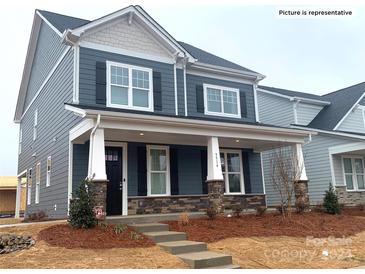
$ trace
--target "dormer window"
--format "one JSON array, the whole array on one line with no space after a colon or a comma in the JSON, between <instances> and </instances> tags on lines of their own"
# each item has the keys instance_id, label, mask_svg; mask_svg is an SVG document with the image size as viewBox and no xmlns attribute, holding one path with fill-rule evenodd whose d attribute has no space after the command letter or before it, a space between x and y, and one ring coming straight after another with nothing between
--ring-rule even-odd
<instances>
[{"instance_id":1,"label":"dormer window","mask_svg":"<svg viewBox=\"0 0 365 274\"><path fill-rule=\"evenodd\" d=\"M129 109L148 111L153 111L152 73L152 69L107 61L107 106L111 107Z\"/></svg>"},{"instance_id":2,"label":"dormer window","mask_svg":"<svg viewBox=\"0 0 365 274\"><path fill-rule=\"evenodd\" d=\"M228 117L239 118L241 117L240 102L240 94L238 89L231 88L212 85L204 84L204 107L206 115L211 115Z\"/></svg>"}]
</instances>

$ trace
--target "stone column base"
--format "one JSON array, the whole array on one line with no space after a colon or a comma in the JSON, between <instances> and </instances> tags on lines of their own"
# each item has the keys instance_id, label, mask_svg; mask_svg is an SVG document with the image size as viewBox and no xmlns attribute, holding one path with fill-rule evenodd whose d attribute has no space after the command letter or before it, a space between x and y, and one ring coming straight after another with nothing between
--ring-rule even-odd
<instances>
[{"instance_id":1,"label":"stone column base","mask_svg":"<svg viewBox=\"0 0 365 274\"><path fill-rule=\"evenodd\" d=\"M93 192L95 205L94 208L96 212L96 214L101 214L102 212L105 217L106 213L106 207L107 189L107 185L108 181L104 181L94 180L95 181L91 181L93 188Z\"/></svg>"},{"instance_id":2,"label":"stone column base","mask_svg":"<svg viewBox=\"0 0 365 274\"><path fill-rule=\"evenodd\" d=\"M216 209L217 213L224 213L224 180L208 180L210 181L206 181L208 188L208 206Z\"/></svg>"},{"instance_id":3,"label":"stone column base","mask_svg":"<svg viewBox=\"0 0 365 274\"><path fill-rule=\"evenodd\" d=\"M308 180L299 180L294 182L295 203L295 205L300 205L307 209L309 208L310 204L308 192Z\"/></svg>"}]
</instances>

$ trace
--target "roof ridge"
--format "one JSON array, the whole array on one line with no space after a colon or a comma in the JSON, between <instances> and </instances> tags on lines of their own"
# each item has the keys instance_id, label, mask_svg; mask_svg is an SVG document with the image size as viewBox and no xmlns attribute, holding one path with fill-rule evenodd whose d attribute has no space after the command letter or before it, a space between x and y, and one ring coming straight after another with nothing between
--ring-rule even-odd
<instances>
[{"instance_id":1,"label":"roof ridge","mask_svg":"<svg viewBox=\"0 0 365 274\"><path fill-rule=\"evenodd\" d=\"M350 88L363 84L365 84L365 80L364 82L362 82L346 87L342 88L338 90L334 91L321 95L323 97L328 95L332 95L333 94L344 90Z\"/></svg>"},{"instance_id":2,"label":"roof ridge","mask_svg":"<svg viewBox=\"0 0 365 274\"><path fill-rule=\"evenodd\" d=\"M87 21L89 21L89 22L93 20L91 20L82 18L68 15L63 14L51 11L46 10L36 9L36 11L38 11L42 13L42 12L46 12L51 13L57 15L63 16L71 18L76 19Z\"/></svg>"}]
</instances>

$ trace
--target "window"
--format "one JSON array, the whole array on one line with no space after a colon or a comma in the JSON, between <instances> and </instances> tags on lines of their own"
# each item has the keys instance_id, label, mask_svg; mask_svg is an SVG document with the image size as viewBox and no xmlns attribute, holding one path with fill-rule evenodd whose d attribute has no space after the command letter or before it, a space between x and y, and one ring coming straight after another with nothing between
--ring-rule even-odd
<instances>
[{"instance_id":1,"label":"window","mask_svg":"<svg viewBox=\"0 0 365 274\"><path fill-rule=\"evenodd\" d=\"M240 109L240 94L238 89L236 89L225 87L216 86L212 85L204 84L204 95L205 115L215 115L229 117L240 118L241 114Z\"/></svg>"},{"instance_id":2,"label":"window","mask_svg":"<svg viewBox=\"0 0 365 274\"><path fill-rule=\"evenodd\" d=\"M169 148L165 146L147 146L147 159L148 179L147 184L148 188L148 196L157 196L170 195L170 185L169 162Z\"/></svg>"},{"instance_id":3,"label":"window","mask_svg":"<svg viewBox=\"0 0 365 274\"><path fill-rule=\"evenodd\" d=\"M240 194L244 193L243 174L242 165L242 161L241 152L237 150L221 150L220 157L221 157L221 161L223 177L225 182L225 194Z\"/></svg>"},{"instance_id":4,"label":"window","mask_svg":"<svg viewBox=\"0 0 365 274\"><path fill-rule=\"evenodd\" d=\"M35 141L37 137L37 133L38 119L38 109L36 109L34 113L34 118L33 133L33 141Z\"/></svg>"},{"instance_id":5,"label":"window","mask_svg":"<svg viewBox=\"0 0 365 274\"><path fill-rule=\"evenodd\" d=\"M46 173L47 171L46 176L46 187L50 186L51 169L52 163L51 156L50 155L47 159L47 168Z\"/></svg>"},{"instance_id":6,"label":"window","mask_svg":"<svg viewBox=\"0 0 365 274\"><path fill-rule=\"evenodd\" d=\"M19 142L18 153L21 154L22 150L22 130L20 127L19 136Z\"/></svg>"},{"instance_id":7,"label":"window","mask_svg":"<svg viewBox=\"0 0 365 274\"><path fill-rule=\"evenodd\" d=\"M112 107L141 110L153 111L152 76L152 70L147 68L138 67L125 64L116 63L107 61L107 105Z\"/></svg>"},{"instance_id":8,"label":"window","mask_svg":"<svg viewBox=\"0 0 365 274\"><path fill-rule=\"evenodd\" d=\"M31 203L31 196L32 180L32 169L29 169L28 174L27 190L27 205L30 205Z\"/></svg>"},{"instance_id":9,"label":"window","mask_svg":"<svg viewBox=\"0 0 365 274\"><path fill-rule=\"evenodd\" d=\"M35 203L37 204L39 203L40 189L41 168L41 164L39 162L36 166L36 180L35 197Z\"/></svg>"},{"instance_id":10,"label":"window","mask_svg":"<svg viewBox=\"0 0 365 274\"><path fill-rule=\"evenodd\" d=\"M347 190L365 190L364 171L364 165L363 158L361 157L343 157L343 164L344 178L347 188Z\"/></svg>"}]
</instances>

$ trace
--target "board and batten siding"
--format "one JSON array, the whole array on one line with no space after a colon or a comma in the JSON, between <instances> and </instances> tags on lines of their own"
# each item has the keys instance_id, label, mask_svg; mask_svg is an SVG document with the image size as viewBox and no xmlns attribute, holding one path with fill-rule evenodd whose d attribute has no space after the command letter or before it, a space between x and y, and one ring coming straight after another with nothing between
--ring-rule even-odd
<instances>
[{"instance_id":1,"label":"board and batten siding","mask_svg":"<svg viewBox=\"0 0 365 274\"><path fill-rule=\"evenodd\" d=\"M352 132L365 133L365 124L363 112L365 110L358 108L356 108L350 112L348 116L344 119L338 128L338 130L343 131Z\"/></svg>"},{"instance_id":2,"label":"board and batten siding","mask_svg":"<svg viewBox=\"0 0 365 274\"><path fill-rule=\"evenodd\" d=\"M26 214L33 213L42 210L51 218L63 218L67 216L68 198L68 166L69 144L69 130L80 122L81 118L64 109L64 102L71 103L73 91L73 52L72 48L67 54L29 109L23 118L20 123L23 132L22 151L19 156L18 167L18 173L32 168L32 176L31 205L27 205ZM36 166L39 161L41 164L41 170L40 193L39 204L35 204ZM46 188L46 164L48 155L52 157L52 165L50 186ZM38 108L38 115L37 138L33 142L33 134L34 112Z\"/></svg>"},{"instance_id":3,"label":"board and batten siding","mask_svg":"<svg viewBox=\"0 0 365 274\"><path fill-rule=\"evenodd\" d=\"M301 103L298 103L296 111L297 111L297 124L302 125L308 125L317 115L323 108L323 106L316 105L304 103L299 102Z\"/></svg>"},{"instance_id":4,"label":"board and batten siding","mask_svg":"<svg viewBox=\"0 0 365 274\"><path fill-rule=\"evenodd\" d=\"M282 98L274 95L268 94L257 90L257 98L259 115L261 123L274 125L288 127L289 125L294 123L294 115L293 102L292 102L286 98Z\"/></svg>"},{"instance_id":5,"label":"board and batten siding","mask_svg":"<svg viewBox=\"0 0 365 274\"><path fill-rule=\"evenodd\" d=\"M93 106L106 107L106 104L97 104L96 99L96 62L102 62L111 61L126 64L149 68L153 70L161 73L162 106L162 111L153 111L157 113L175 115L175 99L174 82L173 65L134 57L107 52L103 51L80 47L80 62L79 67L80 71L79 80L79 103L82 105L88 105Z\"/></svg>"},{"instance_id":6,"label":"board and batten siding","mask_svg":"<svg viewBox=\"0 0 365 274\"><path fill-rule=\"evenodd\" d=\"M51 29L47 24L42 21L38 38L37 45L33 62L28 86L26 95L24 108L26 108L29 104L54 66L65 50L66 50L67 46L61 43L62 39L58 34Z\"/></svg>"}]
</instances>

